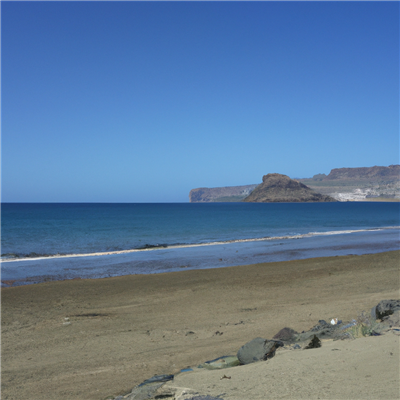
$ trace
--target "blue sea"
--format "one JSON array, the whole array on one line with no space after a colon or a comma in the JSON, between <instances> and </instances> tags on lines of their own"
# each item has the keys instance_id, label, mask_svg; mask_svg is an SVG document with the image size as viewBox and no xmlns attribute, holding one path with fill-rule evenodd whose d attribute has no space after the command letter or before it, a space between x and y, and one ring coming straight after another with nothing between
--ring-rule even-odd
<instances>
[{"instance_id":1,"label":"blue sea","mask_svg":"<svg viewBox=\"0 0 400 400\"><path fill-rule=\"evenodd\" d=\"M96 278L132 274L146 274L177 271L185 269L201 269L315 257L383 252L400 249L400 203L362 202L340 202L336 203L189 203L113 204L5 203L1 205L1 281L13 281L14 285L73 278Z\"/></svg>"}]
</instances>

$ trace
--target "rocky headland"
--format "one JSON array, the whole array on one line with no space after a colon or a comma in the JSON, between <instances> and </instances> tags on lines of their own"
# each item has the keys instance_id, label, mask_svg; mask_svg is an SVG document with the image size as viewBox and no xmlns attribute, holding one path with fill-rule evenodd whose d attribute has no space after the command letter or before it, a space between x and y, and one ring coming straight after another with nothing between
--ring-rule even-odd
<instances>
[{"instance_id":1,"label":"rocky headland","mask_svg":"<svg viewBox=\"0 0 400 400\"><path fill-rule=\"evenodd\" d=\"M400 165L392 165L388 166L381 166L354 168L338 168L332 169L328 175L321 173L315 175L311 178L296 178L295 180L307 186L311 189L318 193L332 197L339 201L400 201ZM241 202L257 187L257 183L251 185L207 188L204 187L191 190L189 196L190 202Z\"/></svg>"},{"instance_id":2,"label":"rocky headland","mask_svg":"<svg viewBox=\"0 0 400 400\"><path fill-rule=\"evenodd\" d=\"M255 188L250 195L243 200L245 202L333 202L338 201L329 196L317 193L302 183L292 179L285 175L274 173L263 175L262 183Z\"/></svg>"}]
</instances>

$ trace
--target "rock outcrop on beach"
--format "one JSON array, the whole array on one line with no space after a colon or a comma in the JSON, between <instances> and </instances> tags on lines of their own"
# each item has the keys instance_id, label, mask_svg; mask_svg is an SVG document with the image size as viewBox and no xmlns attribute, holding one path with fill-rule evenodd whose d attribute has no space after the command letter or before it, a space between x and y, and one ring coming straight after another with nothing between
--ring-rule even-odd
<instances>
[{"instance_id":1,"label":"rock outcrop on beach","mask_svg":"<svg viewBox=\"0 0 400 400\"><path fill-rule=\"evenodd\" d=\"M276 173L263 175L263 182L254 189L250 195L243 200L246 202L333 202L338 201L329 196L317 193L305 185L284 175Z\"/></svg>"},{"instance_id":2,"label":"rock outcrop on beach","mask_svg":"<svg viewBox=\"0 0 400 400\"><path fill-rule=\"evenodd\" d=\"M185 376L193 377L203 369L227 371L224 375L220 376L219 380L231 379L233 371L228 373L226 368L241 366L239 370L235 367L235 371L242 371L242 377L250 378L244 365L269 360L275 356L276 350L280 349L286 352L290 351L316 349L327 346L332 342L347 340L351 342L355 339L388 334L400 335L399 319L400 311L400 300L384 300L371 309L371 313L361 312L357 318L347 323L334 319L329 323L320 319L317 324L308 331L300 334L290 328L283 328L270 340L258 337L244 344L237 352L237 356L223 356L200 365L186 368L176 375L158 375L146 380L137 386L129 393L115 397L114 400L170 399L193 400L223 400L222 394L218 393L218 397L211 396L207 393L200 394L197 389L191 388L187 385L176 384L176 379ZM188 382L195 383L207 381L203 375L199 380L189 378ZM229 365L223 361L232 359L236 361ZM336 344L331 350L342 351ZM314 361L318 363L320 359L314 354ZM226 390L226 386L219 385L221 390ZM336 362L332 367L340 367ZM326 369L326 360L322 363ZM342 355L339 361L344 362ZM245 397L235 396L235 399ZM393 357L393 352L388 353ZM269 367L270 371L274 362ZM277 341L276 337L282 339ZM252 380L257 381L253 376ZM250 376L254 373L253 369ZM235 388L236 391L241 389Z\"/></svg>"}]
</instances>

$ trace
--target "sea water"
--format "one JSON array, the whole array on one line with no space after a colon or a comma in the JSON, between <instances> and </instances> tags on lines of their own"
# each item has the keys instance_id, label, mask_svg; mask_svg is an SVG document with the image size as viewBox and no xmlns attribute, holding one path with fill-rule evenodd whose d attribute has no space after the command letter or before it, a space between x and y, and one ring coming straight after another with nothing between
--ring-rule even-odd
<instances>
[{"instance_id":1,"label":"sea water","mask_svg":"<svg viewBox=\"0 0 400 400\"><path fill-rule=\"evenodd\" d=\"M1 234L2 280L16 280L18 284L36 282L52 279L89 278L141 273L155 273L197 268L211 268L254 263L346 254L360 254L399 249L400 203L360 202L339 202L335 203L160 203L113 204L85 203L74 204L44 203L37 204L7 203L1 205Z\"/></svg>"}]
</instances>

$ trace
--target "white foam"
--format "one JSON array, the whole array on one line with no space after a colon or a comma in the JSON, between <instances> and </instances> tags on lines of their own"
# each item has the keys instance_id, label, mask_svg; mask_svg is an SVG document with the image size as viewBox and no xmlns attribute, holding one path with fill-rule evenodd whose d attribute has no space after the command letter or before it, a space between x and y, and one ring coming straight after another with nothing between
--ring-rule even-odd
<instances>
[{"instance_id":1,"label":"white foam","mask_svg":"<svg viewBox=\"0 0 400 400\"><path fill-rule=\"evenodd\" d=\"M149 251L153 251L171 249L190 248L208 246L221 245L235 243L246 243L262 241L287 240L298 239L320 236L338 235L365 232L379 231L389 229L400 229L400 226L388 226L390 227L353 230L343 230L323 232L311 232L303 234L257 238L241 239L191 244L187 244L164 246L141 249L133 249L114 251L77 254L55 255L36 257L31 257L7 259L2 259L1 262L4 263L26 261L33 261L49 259L71 258L82 257L89 257L126 254Z\"/></svg>"}]
</instances>

